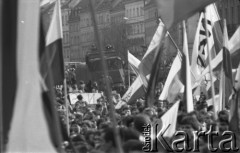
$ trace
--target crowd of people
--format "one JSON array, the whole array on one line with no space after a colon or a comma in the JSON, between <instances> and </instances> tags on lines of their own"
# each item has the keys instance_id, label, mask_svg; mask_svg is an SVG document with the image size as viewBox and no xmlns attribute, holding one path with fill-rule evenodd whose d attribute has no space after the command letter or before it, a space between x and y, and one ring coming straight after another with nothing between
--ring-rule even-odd
<instances>
[{"instance_id":1,"label":"crowd of people","mask_svg":"<svg viewBox=\"0 0 240 153\"><path fill-rule=\"evenodd\" d=\"M64 140L63 147L68 152L91 153L117 153L117 145L115 139L114 128L118 128L121 140L121 145L124 153L139 153L144 152L143 147L144 141L142 140L144 129L144 125L155 123L156 121L160 119L163 114L170 109L173 104L168 103L168 101L163 101L156 99L153 107L146 107L146 102L143 97L131 103L122 100L118 93L114 93L118 97L114 104L115 105L115 117L117 121L117 125L114 125L110 114L110 106L108 98L103 94L102 98L97 99L97 104L93 105L89 105L87 101L84 101L81 93L85 92L86 87L84 82L81 82L78 86L73 84L72 88L76 91L80 91L77 97L78 101L74 104L68 103L68 109L66 109L63 94L60 89L57 92L57 109L63 126ZM208 106L205 95L202 92L200 98L194 102L194 111L190 113L186 113L184 105L184 102L180 102L177 121L176 131L184 131L189 134L189 146L193 148L193 141L194 135L192 131L209 131L210 128L218 130L220 135L225 131L229 131L229 110L224 110L218 113L217 119L215 119L212 105ZM206 153L211 152L208 145L209 143L207 137L200 137L199 146L200 144L200 152ZM213 137L213 144L216 148L223 137ZM158 152L167 152L160 143L157 143L158 147ZM97 83L92 83L92 90L100 92L97 87ZM236 133L237 144L240 144L239 133ZM67 134L67 124L69 127L69 137ZM68 121L66 118L66 110L68 110ZM120 107L116 107L117 103L121 103ZM227 147L232 144L226 143ZM72 92L74 91L69 89L68 92ZM169 142L173 141L170 137ZM217 151L221 153L221 150Z\"/></svg>"}]
</instances>

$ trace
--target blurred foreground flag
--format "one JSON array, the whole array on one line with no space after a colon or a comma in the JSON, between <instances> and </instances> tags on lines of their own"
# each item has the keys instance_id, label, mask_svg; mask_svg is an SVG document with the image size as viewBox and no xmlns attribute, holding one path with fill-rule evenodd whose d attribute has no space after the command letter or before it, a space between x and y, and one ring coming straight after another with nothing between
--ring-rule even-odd
<instances>
[{"instance_id":1,"label":"blurred foreground flag","mask_svg":"<svg viewBox=\"0 0 240 153\"><path fill-rule=\"evenodd\" d=\"M62 40L63 36L62 31L62 21L60 4L59 0L56 0L55 5L49 27L45 27L45 31L47 31L46 36L46 47L45 49L40 51L41 67L41 75L42 73L44 79L46 79L47 75L49 75L48 66L47 64L49 64L53 77L54 83L55 85L59 84L63 84L64 76L64 66L62 48ZM46 20L42 20L42 22L47 22Z\"/></svg>"},{"instance_id":2,"label":"blurred foreground flag","mask_svg":"<svg viewBox=\"0 0 240 153\"><path fill-rule=\"evenodd\" d=\"M167 28L168 29L169 29L174 25L183 20L191 16L196 13L196 12L201 11L208 5L215 2L217 0L155 0L157 3L160 17L163 21Z\"/></svg>"},{"instance_id":3,"label":"blurred foreground flag","mask_svg":"<svg viewBox=\"0 0 240 153\"><path fill-rule=\"evenodd\" d=\"M45 110L43 104L41 84L40 81L41 77L39 69L39 15L40 9L38 0L33 0L29 1L18 1L15 5L10 5L10 8L17 9L15 18L7 19L4 24L10 24L9 27L4 26L5 30L10 30L16 33L16 40L11 43L8 42L8 45L16 46L7 51L13 57L3 55L3 67L7 62L15 60L15 62L11 63L14 73L15 81L9 82L9 78L4 77L5 75L9 75L5 68L3 72L3 82L8 82L7 86L0 87L4 90L12 92L10 98L7 93L8 99L3 97L4 119L4 123L9 124L9 129L4 128L4 133L8 134L6 149L4 152L57 152L54 145L52 143L47 120L45 114ZM3 15L9 15L9 9L8 12L4 12ZM15 38L12 34L10 39L15 39ZM6 120L5 116L12 116ZM5 115L5 112L12 114ZM15 24L13 26L9 23Z\"/></svg>"}]
</instances>

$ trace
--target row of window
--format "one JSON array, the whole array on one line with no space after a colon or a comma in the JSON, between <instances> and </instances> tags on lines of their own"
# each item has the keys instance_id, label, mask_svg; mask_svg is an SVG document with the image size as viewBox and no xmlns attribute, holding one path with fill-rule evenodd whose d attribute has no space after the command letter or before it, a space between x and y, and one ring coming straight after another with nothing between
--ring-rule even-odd
<instances>
[{"instance_id":1,"label":"row of window","mask_svg":"<svg viewBox=\"0 0 240 153\"><path fill-rule=\"evenodd\" d=\"M85 46L81 47L76 48L78 49L73 49L71 50L71 54L69 54L71 59L72 60L85 61L85 56L88 50L89 50L89 46Z\"/></svg>"},{"instance_id":2,"label":"row of window","mask_svg":"<svg viewBox=\"0 0 240 153\"><path fill-rule=\"evenodd\" d=\"M93 41L94 37L94 34L91 32L87 33L82 33L81 36L72 36L71 39L71 44L77 44L86 42Z\"/></svg>"},{"instance_id":3,"label":"row of window","mask_svg":"<svg viewBox=\"0 0 240 153\"><path fill-rule=\"evenodd\" d=\"M69 42L69 34L67 33L63 33L63 44L68 44Z\"/></svg>"},{"instance_id":4,"label":"row of window","mask_svg":"<svg viewBox=\"0 0 240 153\"><path fill-rule=\"evenodd\" d=\"M134 17L143 16L144 15L144 11L143 6L137 6L133 8L126 9L125 13L126 17Z\"/></svg>"},{"instance_id":5,"label":"row of window","mask_svg":"<svg viewBox=\"0 0 240 153\"><path fill-rule=\"evenodd\" d=\"M228 25L229 24L240 24L240 5L238 5L234 7L222 8L221 7L219 14L220 12L221 17L226 19Z\"/></svg>"},{"instance_id":6,"label":"row of window","mask_svg":"<svg viewBox=\"0 0 240 153\"><path fill-rule=\"evenodd\" d=\"M69 49L65 49L64 48L63 53L64 58L70 58L71 53Z\"/></svg>"},{"instance_id":7,"label":"row of window","mask_svg":"<svg viewBox=\"0 0 240 153\"><path fill-rule=\"evenodd\" d=\"M62 22L63 26L64 26L68 25L69 15L67 14L63 14L62 17Z\"/></svg>"},{"instance_id":8,"label":"row of window","mask_svg":"<svg viewBox=\"0 0 240 153\"><path fill-rule=\"evenodd\" d=\"M139 23L141 24L137 23L139 24L133 24L131 25L131 29L129 33L130 35L144 33L145 31L144 23Z\"/></svg>"}]
</instances>

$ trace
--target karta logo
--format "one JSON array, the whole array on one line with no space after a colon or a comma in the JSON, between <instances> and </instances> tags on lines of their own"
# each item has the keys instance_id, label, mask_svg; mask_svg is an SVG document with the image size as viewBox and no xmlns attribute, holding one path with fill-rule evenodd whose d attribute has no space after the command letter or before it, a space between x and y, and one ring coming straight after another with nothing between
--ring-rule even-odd
<instances>
[{"instance_id":1,"label":"karta logo","mask_svg":"<svg viewBox=\"0 0 240 153\"><path fill-rule=\"evenodd\" d=\"M231 131L225 131L222 133L213 130L212 125L209 130L210 131L193 131L190 133L185 132L187 131L176 131L171 138L171 140L164 135L166 134L171 125L169 124L165 129L161 129L158 133L158 123L154 126L152 126L148 124L148 125L144 126L144 130L143 134L145 138L144 145L142 149L146 152L158 152L157 143L160 143L164 149L168 152L181 152L185 151L200 152L200 137L204 137L207 138L207 142L202 142L201 140L201 143L207 144L208 151L215 152L219 151L228 152L230 151L237 152L239 151L238 145L240 144L237 140L235 133ZM219 140L218 144L214 143L216 138Z\"/></svg>"}]
</instances>

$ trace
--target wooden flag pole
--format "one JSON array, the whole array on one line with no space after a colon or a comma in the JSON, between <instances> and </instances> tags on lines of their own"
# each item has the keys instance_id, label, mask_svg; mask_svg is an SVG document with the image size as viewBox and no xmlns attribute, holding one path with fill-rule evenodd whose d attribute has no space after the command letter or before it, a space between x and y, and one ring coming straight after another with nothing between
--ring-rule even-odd
<instances>
[{"instance_id":1,"label":"wooden flag pole","mask_svg":"<svg viewBox=\"0 0 240 153\"><path fill-rule=\"evenodd\" d=\"M121 141L119 133L119 130L117 128L117 122L115 116L115 110L114 105L112 99L112 94L111 90L110 83L107 78L108 74L107 66L105 61L104 58L103 48L101 42L100 43L100 38L98 29L96 21L95 12L93 4L93 0L90 0L90 6L92 18L93 26L94 26L95 40L97 44L97 48L100 50L101 62L104 73L104 79L106 84L107 90L107 98L110 104L110 113L111 119L113 123L114 137L117 146L118 152L119 153L123 153L123 150L121 145Z\"/></svg>"},{"instance_id":2,"label":"wooden flag pole","mask_svg":"<svg viewBox=\"0 0 240 153\"><path fill-rule=\"evenodd\" d=\"M212 100L213 104L214 116L216 120L217 118L216 106L215 101L215 88L214 86L213 75L211 61L212 59L210 50L209 41L209 34L207 30L207 25L206 12L206 8L205 6L204 13L204 25L206 29L205 35L206 34L207 46L208 56L209 68L210 76L211 84Z\"/></svg>"}]
</instances>

